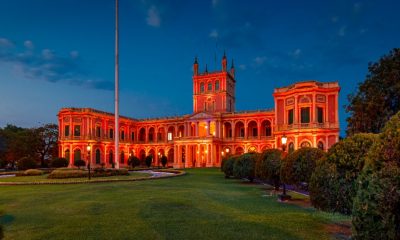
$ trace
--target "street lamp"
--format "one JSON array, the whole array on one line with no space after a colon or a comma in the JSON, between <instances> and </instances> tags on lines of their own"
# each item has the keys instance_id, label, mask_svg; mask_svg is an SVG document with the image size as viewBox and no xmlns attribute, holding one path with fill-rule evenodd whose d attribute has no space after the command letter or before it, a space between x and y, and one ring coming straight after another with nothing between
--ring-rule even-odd
<instances>
[{"instance_id":1,"label":"street lamp","mask_svg":"<svg viewBox=\"0 0 400 240\"><path fill-rule=\"evenodd\" d=\"M283 184L283 193L279 195L279 200L282 201L286 201L292 198L291 197L290 195L287 195L286 191L286 187L285 183L281 183ZM285 155L286 143L287 145L287 139L286 135L283 135L281 139L282 149Z\"/></svg>"},{"instance_id":2,"label":"street lamp","mask_svg":"<svg viewBox=\"0 0 400 240\"><path fill-rule=\"evenodd\" d=\"M91 159L90 155L91 151L91 147L88 143L87 147L88 157L88 162L87 166L88 170L88 178L90 181L91 177Z\"/></svg>"}]
</instances>

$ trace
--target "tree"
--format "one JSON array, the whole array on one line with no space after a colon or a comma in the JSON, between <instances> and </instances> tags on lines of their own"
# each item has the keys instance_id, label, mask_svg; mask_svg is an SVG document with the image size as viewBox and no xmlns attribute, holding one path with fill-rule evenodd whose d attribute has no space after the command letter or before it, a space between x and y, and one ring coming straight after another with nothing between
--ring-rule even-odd
<instances>
[{"instance_id":1,"label":"tree","mask_svg":"<svg viewBox=\"0 0 400 240\"><path fill-rule=\"evenodd\" d=\"M153 160L153 156L152 155L148 155L147 157L146 155L145 162L146 166L149 167L151 166Z\"/></svg>"},{"instance_id":2,"label":"tree","mask_svg":"<svg viewBox=\"0 0 400 240\"><path fill-rule=\"evenodd\" d=\"M357 181L357 193L354 200L352 221L353 229L353 234L352 239L400 239L400 112L399 112L389 120L384 128L382 133L373 145L370 150L367 157L365 166Z\"/></svg>"},{"instance_id":3,"label":"tree","mask_svg":"<svg viewBox=\"0 0 400 240\"><path fill-rule=\"evenodd\" d=\"M347 96L350 104L346 106L346 110L350 115L347 119L348 126L347 129L347 134L351 135L362 132L379 133L388 119L400 110L400 49L395 47L389 54L384 56L376 63L370 63L368 67L369 73L366 77L365 81L359 84L356 94Z\"/></svg>"},{"instance_id":4,"label":"tree","mask_svg":"<svg viewBox=\"0 0 400 240\"><path fill-rule=\"evenodd\" d=\"M243 154L240 156L238 158L234 163L233 168L233 175L238 178L247 178L252 183L255 177L255 164L257 156L257 154L255 153L245 153L247 154Z\"/></svg>"},{"instance_id":5,"label":"tree","mask_svg":"<svg viewBox=\"0 0 400 240\"><path fill-rule=\"evenodd\" d=\"M235 161L240 157L238 156L231 156L229 157L224 159L221 164L221 169L225 174L225 178L229 178L229 177L233 176L233 173Z\"/></svg>"},{"instance_id":6,"label":"tree","mask_svg":"<svg viewBox=\"0 0 400 240\"><path fill-rule=\"evenodd\" d=\"M351 214L353 203L353 199L356 193L356 182L357 178L364 166L367 153L375 141L376 141L377 135L373 134L359 133L345 139L337 143L329 149L327 155L318 161L314 172L311 178L309 189L310 193L310 199L314 207L327 211L338 212L345 214Z\"/></svg>"},{"instance_id":7,"label":"tree","mask_svg":"<svg viewBox=\"0 0 400 240\"><path fill-rule=\"evenodd\" d=\"M33 136L32 137L33 140L31 144L37 154L38 154L42 167L46 167L51 159L58 156L58 148L57 144L58 138L58 126L55 124L46 124L38 128L35 128L30 131Z\"/></svg>"},{"instance_id":8,"label":"tree","mask_svg":"<svg viewBox=\"0 0 400 240\"><path fill-rule=\"evenodd\" d=\"M50 166L54 168L56 168L67 167L69 163L67 159L65 158L53 158L50 162Z\"/></svg>"},{"instance_id":9,"label":"tree","mask_svg":"<svg viewBox=\"0 0 400 240\"><path fill-rule=\"evenodd\" d=\"M322 157L326 154L320 149L316 148L311 148L304 147L306 148L301 148L288 155L283 159L281 167L281 179L284 183L289 184L297 185L298 186L302 183L309 183L311 176L314 171L316 166L316 162Z\"/></svg>"},{"instance_id":10,"label":"tree","mask_svg":"<svg viewBox=\"0 0 400 240\"><path fill-rule=\"evenodd\" d=\"M266 180L271 182L274 184L275 190L279 190L280 180L280 168L283 155L283 151L276 149L269 149L264 151L264 152L260 154L256 162L256 177L262 180Z\"/></svg>"},{"instance_id":11,"label":"tree","mask_svg":"<svg viewBox=\"0 0 400 240\"><path fill-rule=\"evenodd\" d=\"M136 168L135 167L140 165L140 159L135 156L131 156L128 160L128 164L132 166L132 168Z\"/></svg>"},{"instance_id":12,"label":"tree","mask_svg":"<svg viewBox=\"0 0 400 240\"><path fill-rule=\"evenodd\" d=\"M161 163L163 167L167 167L166 166L168 159L164 154L161 158Z\"/></svg>"},{"instance_id":13,"label":"tree","mask_svg":"<svg viewBox=\"0 0 400 240\"><path fill-rule=\"evenodd\" d=\"M22 157L22 158L18 160L16 164L17 164L18 170L22 170L33 169L37 167L36 163L37 162L32 159L28 157Z\"/></svg>"}]
</instances>

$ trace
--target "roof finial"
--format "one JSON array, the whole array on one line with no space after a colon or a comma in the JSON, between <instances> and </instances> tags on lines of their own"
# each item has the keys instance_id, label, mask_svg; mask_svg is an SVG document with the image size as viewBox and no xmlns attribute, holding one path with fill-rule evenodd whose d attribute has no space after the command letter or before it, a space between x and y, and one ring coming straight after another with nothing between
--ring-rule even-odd
<instances>
[{"instance_id":1,"label":"roof finial","mask_svg":"<svg viewBox=\"0 0 400 240\"><path fill-rule=\"evenodd\" d=\"M234 60L232 59L231 65L231 69L235 68L234 67Z\"/></svg>"},{"instance_id":2,"label":"roof finial","mask_svg":"<svg viewBox=\"0 0 400 240\"><path fill-rule=\"evenodd\" d=\"M195 57L194 64L198 64L198 60L197 55Z\"/></svg>"},{"instance_id":3,"label":"roof finial","mask_svg":"<svg viewBox=\"0 0 400 240\"><path fill-rule=\"evenodd\" d=\"M226 59L226 51L224 50L223 60L224 59Z\"/></svg>"},{"instance_id":4,"label":"roof finial","mask_svg":"<svg viewBox=\"0 0 400 240\"><path fill-rule=\"evenodd\" d=\"M208 73L208 68L206 63L205 68L205 72Z\"/></svg>"}]
</instances>

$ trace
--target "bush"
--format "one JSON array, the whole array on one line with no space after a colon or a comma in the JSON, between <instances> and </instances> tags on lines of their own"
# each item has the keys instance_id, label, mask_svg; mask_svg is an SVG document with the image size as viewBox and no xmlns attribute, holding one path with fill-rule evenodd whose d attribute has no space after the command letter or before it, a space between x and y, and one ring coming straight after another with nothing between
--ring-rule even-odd
<instances>
[{"instance_id":1,"label":"bush","mask_svg":"<svg viewBox=\"0 0 400 240\"><path fill-rule=\"evenodd\" d=\"M128 160L128 164L131 166L133 167L131 168L135 168L135 167L140 165L140 159L135 156L131 156Z\"/></svg>"},{"instance_id":2,"label":"bush","mask_svg":"<svg viewBox=\"0 0 400 240\"><path fill-rule=\"evenodd\" d=\"M88 176L86 171L82 170L78 170L74 169L70 170L61 170L58 169L54 170L49 174L47 178L52 179L56 179L75 178L81 178L86 177Z\"/></svg>"},{"instance_id":3,"label":"bush","mask_svg":"<svg viewBox=\"0 0 400 240\"><path fill-rule=\"evenodd\" d=\"M233 176L234 162L240 157L232 156L228 157L230 158L226 158L222 161L221 165L221 169L225 174L225 178L229 178L229 177Z\"/></svg>"},{"instance_id":4,"label":"bush","mask_svg":"<svg viewBox=\"0 0 400 240\"><path fill-rule=\"evenodd\" d=\"M69 163L67 159L65 158L53 158L50 162L50 166L54 168L56 168L67 167Z\"/></svg>"},{"instance_id":5,"label":"bush","mask_svg":"<svg viewBox=\"0 0 400 240\"><path fill-rule=\"evenodd\" d=\"M29 169L25 171L24 174L26 176L37 176L42 175L45 173L41 170L35 169Z\"/></svg>"},{"instance_id":6,"label":"bush","mask_svg":"<svg viewBox=\"0 0 400 240\"><path fill-rule=\"evenodd\" d=\"M153 157L152 155L148 155L147 157L146 155L145 162L146 166L149 167L152 165Z\"/></svg>"},{"instance_id":7,"label":"bush","mask_svg":"<svg viewBox=\"0 0 400 240\"><path fill-rule=\"evenodd\" d=\"M128 170L123 168L119 169L109 169L99 168L95 168L93 172L91 174L92 177L105 177L114 176L125 175L129 175L129 174Z\"/></svg>"},{"instance_id":8,"label":"bush","mask_svg":"<svg viewBox=\"0 0 400 240\"><path fill-rule=\"evenodd\" d=\"M280 174L282 182L289 184L296 185L298 188L300 184L305 183L309 184L311 176L314 171L316 166L316 162L322 157L326 154L321 150L317 148L309 148L301 148L286 156L283 160L281 166L281 170Z\"/></svg>"},{"instance_id":9,"label":"bush","mask_svg":"<svg viewBox=\"0 0 400 240\"><path fill-rule=\"evenodd\" d=\"M255 177L255 164L257 156L257 154L255 153L247 153L238 157L238 158L235 162L234 160L233 169L233 175L237 178L247 178L252 183Z\"/></svg>"},{"instance_id":10,"label":"bush","mask_svg":"<svg viewBox=\"0 0 400 240\"><path fill-rule=\"evenodd\" d=\"M161 158L161 163L163 167L167 167L166 166L168 159L164 154Z\"/></svg>"},{"instance_id":11,"label":"bush","mask_svg":"<svg viewBox=\"0 0 400 240\"><path fill-rule=\"evenodd\" d=\"M353 239L400 239L400 111L388 121L378 139L371 148L368 154L365 166L357 181L358 187L353 206L353 216L352 220L353 230Z\"/></svg>"},{"instance_id":12,"label":"bush","mask_svg":"<svg viewBox=\"0 0 400 240\"><path fill-rule=\"evenodd\" d=\"M22 170L33 169L37 167L36 161L31 158L27 157L23 157L17 161L17 164L18 170Z\"/></svg>"},{"instance_id":13,"label":"bush","mask_svg":"<svg viewBox=\"0 0 400 240\"><path fill-rule=\"evenodd\" d=\"M256 168L255 173L257 178L271 182L274 184L275 190L279 190L280 180L280 167L282 159L283 152L281 150L275 149L269 149L261 153L257 159L256 164Z\"/></svg>"},{"instance_id":14,"label":"bush","mask_svg":"<svg viewBox=\"0 0 400 240\"><path fill-rule=\"evenodd\" d=\"M79 168L83 166L83 167L86 166L86 162L85 161L80 159L81 160L78 160L74 161L74 166L78 167Z\"/></svg>"},{"instance_id":15,"label":"bush","mask_svg":"<svg viewBox=\"0 0 400 240\"><path fill-rule=\"evenodd\" d=\"M375 141L377 136L374 134L356 134L337 143L329 149L327 155L317 162L317 166L310 180L310 198L314 207L327 211L338 212L349 215L352 211L353 199L356 193L356 180L364 165L367 152Z\"/></svg>"}]
</instances>

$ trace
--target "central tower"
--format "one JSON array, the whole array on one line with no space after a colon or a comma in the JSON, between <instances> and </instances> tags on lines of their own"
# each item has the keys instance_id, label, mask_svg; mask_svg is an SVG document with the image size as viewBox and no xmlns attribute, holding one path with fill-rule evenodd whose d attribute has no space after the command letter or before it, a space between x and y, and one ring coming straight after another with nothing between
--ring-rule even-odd
<instances>
[{"instance_id":1,"label":"central tower","mask_svg":"<svg viewBox=\"0 0 400 240\"><path fill-rule=\"evenodd\" d=\"M199 73L199 66L197 56L195 59L193 66L193 109L194 113L203 112L207 112L211 113L218 112L231 112L235 111L235 84L236 82L234 77L235 73L235 70L233 62L229 71L227 69L227 59L225 53L222 59L222 70L220 71L208 72L207 65L205 66L205 70L203 73Z\"/></svg>"}]
</instances>

